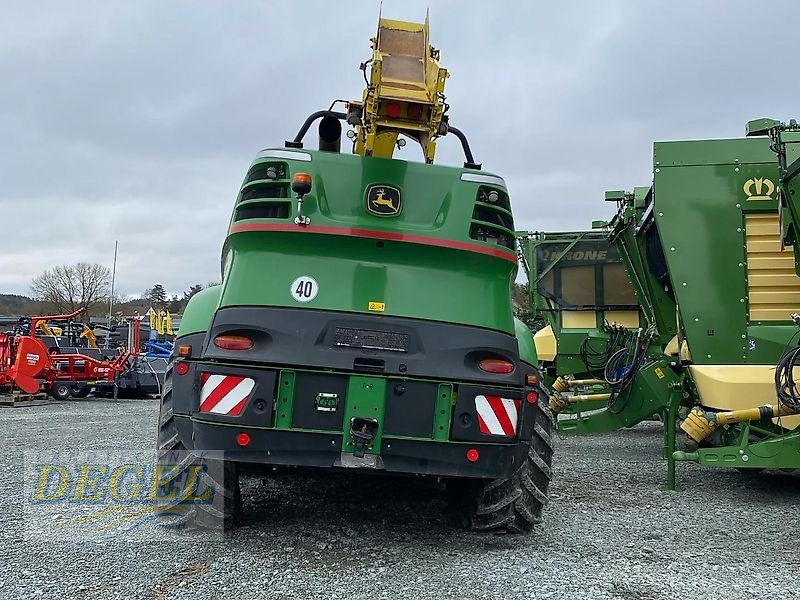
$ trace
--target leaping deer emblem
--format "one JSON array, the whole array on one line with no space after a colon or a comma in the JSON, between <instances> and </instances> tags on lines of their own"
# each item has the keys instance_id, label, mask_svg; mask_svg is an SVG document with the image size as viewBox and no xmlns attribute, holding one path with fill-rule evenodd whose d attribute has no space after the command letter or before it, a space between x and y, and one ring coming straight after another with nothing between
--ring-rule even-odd
<instances>
[{"instance_id":1,"label":"leaping deer emblem","mask_svg":"<svg viewBox=\"0 0 800 600\"><path fill-rule=\"evenodd\" d=\"M375 198L371 199L371 203L376 206L384 206L388 207L395 212L397 210L392 199L385 197L385 188L378 188L376 191L377 196Z\"/></svg>"}]
</instances>

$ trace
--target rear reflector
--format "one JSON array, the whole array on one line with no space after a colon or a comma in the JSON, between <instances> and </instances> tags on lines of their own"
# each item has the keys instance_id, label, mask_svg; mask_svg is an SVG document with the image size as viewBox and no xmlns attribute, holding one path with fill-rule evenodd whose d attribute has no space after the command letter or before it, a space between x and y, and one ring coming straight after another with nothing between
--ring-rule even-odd
<instances>
[{"instance_id":1,"label":"rear reflector","mask_svg":"<svg viewBox=\"0 0 800 600\"><path fill-rule=\"evenodd\" d=\"M244 447L248 446L250 442L250 438L249 434L245 432L241 432L236 436L236 441L238 445Z\"/></svg>"},{"instance_id":2,"label":"rear reflector","mask_svg":"<svg viewBox=\"0 0 800 600\"><path fill-rule=\"evenodd\" d=\"M466 457L467 461L472 462L476 462L479 458L479 453L477 449L471 448L472 449L468 449L466 453Z\"/></svg>"},{"instance_id":3,"label":"rear reflector","mask_svg":"<svg viewBox=\"0 0 800 600\"><path fill-rule=\"evenodd\" d=\"M218 348L226 350L236 350L234 351L248 350L254 346L253 340L247 337L238 335L219 335L214 338L214 343Z\"/></svg>"},{"instance_id":4,"label":"rear reflector","mask_svg":"<svg viewBox=\"0 0 800 600\"><path fill-rule=\"evenodd\" d=\"M527 402L531 404L535 404L538 400L538 393L531 391L526 394L526 398Z\"/></svg>"},{"instance_id":5,"label":"rear reflector","mask_svg":"<svg viewBox=\"0 0 800 600\"><path fill-rule=\"evenodd\" d=\"M485 372L499 374L507 374L513 372L514 368L514 364L509 361L501 359L483 359L478 364L480 369Z\"/></svg>"},{"instance_id":6,"label":"rear reflector","mask_svg":"<svg viewBox=\"0 0 800 600\"><path fill-rule=\"evenodd\" d=\"M238 416L242 411L255 386L255 379L234 375L227 375L207 373L202 373L201 378L200 411L219 415Z\"/></svg>"},{"instance_id":7,"label":"rear reflector","mask_svg":"<svg viewBox=\"0 0 800 600\"><path fill-rule=\"evenodd\" d=\"M520 404L521 400L490 395L478 395L475 399L475 405L478 418L478 425L480 434L510 437L516 435L519 416Z\"/></svg>"},{"instance_id":8,"label":"rear reflector","mask_svg":"<svg viewBox=\"0 0 800 600\"><path fill-rule=\"evenodd\" d=\"M174 372L178 375L185 375L189 370L188 364L184 362L181 361L176 363L174 368Z\"/></svg>"}]
</instances>

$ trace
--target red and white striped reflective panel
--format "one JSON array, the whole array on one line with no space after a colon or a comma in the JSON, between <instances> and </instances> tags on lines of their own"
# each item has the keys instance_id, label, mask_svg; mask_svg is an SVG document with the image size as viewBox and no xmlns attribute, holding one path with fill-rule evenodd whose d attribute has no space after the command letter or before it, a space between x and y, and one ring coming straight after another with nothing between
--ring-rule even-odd
<instances>
[{"instance_id":1,"label":"red and white striped reflective panel","mask_svg":"<svg viewBox=\"0 0 800 600\"><path fill-rule=\"evenodd\" d=\"M235 375L228 375L214 374L203 372L201 376L201 386L200 411L209 413L233 416L240 414L255 385L255 381L253 379Z\"/></svg>"},{"instance_id":2,"label":"red and white striped reflective panel","mask_svg":"<svg viewBox=\"0 0 800 600\"><path fill-rule=\"evenodd\" d=\"M479 429L482 434L504 436L515 436L517 429L520 400L516 399L502 398L498 396L477 395L475 399L475 405L478 418Z\"/></svg>"}]
</instances>

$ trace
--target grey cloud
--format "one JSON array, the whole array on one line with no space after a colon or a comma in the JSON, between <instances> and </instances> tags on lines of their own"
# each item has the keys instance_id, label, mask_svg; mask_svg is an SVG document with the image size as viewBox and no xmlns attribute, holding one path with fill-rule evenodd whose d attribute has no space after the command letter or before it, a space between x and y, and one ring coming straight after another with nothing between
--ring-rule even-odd
<instances>
[{"instance_id":1,"label":"grey cloud","mask_svg":"<svg viewBox=\"0 0 800 600\"><path fill-rule=\"evenodd\" d=\"M106 3L98 2L6 2L0 11L0 138L0 204L7 218L1 240L0 291L27 293L30 277L53 264L83 260L110 263L114 239L120 239L118 288L132 295L159 281L174 292L218 277L220 249L237 186L256 151L291 137L309 112L326 107L333 98L358 98L363 83L357 65L369 55L368 40L375 28L378 3L156 2ZM432 37L452 75L447 87L453 122L468 133L477 159L506 178L514 199L518 229L566 229L587 227L592 219L608 217L612 207L601 202L603 190L649 183L653 140L739 136L747 119L761 116L796 117L797 84L787 72L800 5L790 0L770 2L768 8L741 0L686 2L431 2ZM383 14L402 19L422 19L429 2L384 0ZM442 140L437 158L450 164L463 160L456 139Z\"/></svg>"}]
</instances>

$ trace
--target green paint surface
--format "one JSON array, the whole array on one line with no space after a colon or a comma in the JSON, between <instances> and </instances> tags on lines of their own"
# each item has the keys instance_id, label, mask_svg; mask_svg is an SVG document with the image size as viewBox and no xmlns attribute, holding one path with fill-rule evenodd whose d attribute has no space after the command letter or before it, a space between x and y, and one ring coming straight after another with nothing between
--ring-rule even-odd
<instances>
[{"instance_id":1,"label":"green paint surface","mask_svg":"<svg viewBox=\"0 0 800 600\"><path fill-rule=\"evenodd\" d=\"M275 428L280 429L290 429L292 425L292 416L294 405L295 379L295 371L281 370L277 386L275 402Z\"/></svg>"},{"instance_id":2,"label":"green paint surface","mask_svg":"<svg viewBox=\"0 0 800 600\"><path fill-rule=\"evenodd\" d=\"M305 150L295 156L311 157L308 161L265 157L256 160L248 171L248 176L238 196L231 227L280 226L282 231L245 231L229 234L224 247L232 252L232 264L225 278L220 306L281 306L376 314L369 303L384 303L382 314L458 323L514 333L510 288L516 272L512 214L499 204L508 202L505 187L496 176L491 183L468 181L471 176L495 177L477 171L387 159ZM377 216L367 211L367 189L381 183L401 190L402 211L395 217ZM297 203L289 187L292 173L307 172L313 179L312 191L304 198L303 213L311 219L309 229L294 224ZM300 276L312 277L318 284L318 294L308 302L298 302L291 294L291 284ZM476 226L503 236L504 244L470 237ZM499 202L482 201L481 190L491 188L503 196ZM282 176L274 180L261 179L269 166L277 168ZM262 212L242 212L243 207L251 211L255 205ZM268 212L278 205L283 212ZM385 234L390 239L374 239Z\"/></svg>"},{"instance_id":3,"label":"green paint surface","mask_svg":"<svg viewBox=\"0 0 800 600\"><path fill-rule=\"evenodd\" d=\"M387 379L379 377L356 376L349 376L345 402L345 407L343 429L344 436L343 445L343 452L353 452L355 447L349 434L351 419L355 417L378 419L378 427L376 435L368 449L368 453L378 454L383 432Z\"/></svg>"},{"instance_id":4,"label":"green paint surface","mask_svg":"<svg viewBox=\"0 0 800 600\"><path fill-rule=\"evenodd\" d=\"M435 404L432 437L435 440L445 441L449 440L450 426L452 407L455 402L455 396L452 384L439 384L437 392L437 398Z\"/></svg>"}]
</instances>

